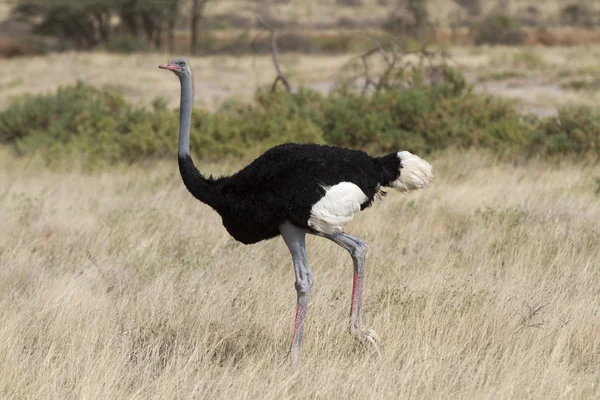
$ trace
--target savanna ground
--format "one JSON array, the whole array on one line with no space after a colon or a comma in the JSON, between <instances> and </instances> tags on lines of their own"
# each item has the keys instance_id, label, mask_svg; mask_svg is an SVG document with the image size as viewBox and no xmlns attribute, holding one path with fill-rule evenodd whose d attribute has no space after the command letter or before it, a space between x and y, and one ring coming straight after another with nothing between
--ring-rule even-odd
<instances>
[{"instance_id":1,"label":"savanna ground","mask_svg":"<svg viewBox=\"0 0 600 400\"><path fill-rule=\"evenodd\" d=\"M294 278L288 251L280 238L247 247L230 239L213 210L196 202L181 184L175 162L118 167L93 174L46 170L34 160L17 159L4 150L0 158L0 209L3 213L0 243L0 398L268 398L597 398L600 394L600 269L600 166L536 161L515 164L499 163L483 152L445 152L431 157L437 177L430 189L406 196L392 193L358 216L347 229L370 244L366 281L365 320L382 337L381 358L362 348L347 333L352 271L350 256L329 242L312 236L307 242L315 279L306 328L301 370L293 373L286 362L295 306ZM204 172L219 174L234 171L238 165L204 165Z\"/></svg>"},{"instance_id":2,"label":"savanna ground","mask_svg":"<svg viewBox=\"0 0 600 400\"><path fill-rule=\"evenodd\" d=\"M447 49L452 58L449 63L463 72L476 89L517 100L523 105L523 109L543 116L555 114L557 108L568 104L597 105L600 101L600 46L589 45L568 47L459 47ZM135 103L148 105L156 97L165 98L171 106L177 106L177 80L157 68L158 64L166 62L170 57L165 54L140 54L124 55L99 53L67 53L28 58L0 59L0 68L4 71L0 79L0 108L6 108L15 96L27 93L46 93L55 91L57 87L72 84L79 80L95 86L113 89ZM229 98L234 97L243 101L251 101L256 90L270 87L275 75L270 55L225 56L191 57L195 74L196 106L216 110ZM341 79L356 54L330 55L282 54L280 58L282 68L294 87L304 86L324 92L331 90ZM377 70L383 67L382 59L372 58L371 73L377 76Z\"/></svg>"},{"instance_id":3,"label":"savanna ground","mask_svg":"<svg viewBox=\"0 0 600 400\"><path fill-rule=\"evenodd\" d=\"M206 8L205 13L208 19L214 19L225 16L235 16L240 23L240 18L254 19L257 12L267 12L279 21L286 23L319 27L331 25L338 23L340 19L347 19L364 24L375 20L389 17L390 12L398 9L397 3L393 0L325 0L315 1L271 0L263 1L225 0L211 2ZM536 6L540 19L556 19L565 4L564 0L521 0L504 1L502 5L496 0L480 0L481 13L487 14L499 8L508 13L517 14L526 11L528 7ZM458 13L466 13L465 9L460 6L458 2L442 0L428 0L428 11L433 21L444 26L449 25ZM4 19L10 14L11 0L0 0L0 18ZM579 4L584 5L592 11L598 11L599 7L598 3L593 0L574 0L572 4ZM223 25L222 29L231 28Z\"/></svg>"},{"instance_id":4,"label":"savanna ground","mask_svg":"<svg viewBox=\"0 0 600 400\"><path fill-rule=\"evenodd\" d=\"M599 398L600 389L600 166L571 159L504 163L484 152L441 152L430 157L437 177L430 189L406 196L393 193L358 216L347 229L370 244L366 281L365 320L382 338L380 359L354 341L347 332L352 276L351 258L330 242L310 236L307 246L315 280L306 327L301 370L293 372L286 363L296 297L289 253L280 238L247 247L229 238L215 213L193 199L181 184L175 160L116 166L90 173L63 168L49 169L37 159L18 158L5 147L0 152L0 398L228 398ZM480 89L517 100L524 110L546 115L567 104L598 105L600 100L600 47L594 45L569 47L457 47L449 49L458 68ZM97 52L56 54L0 61L0 108L6 108L13 97L26 93L46 93L78 80L116 90L137 104L148 105L157 96L177 106L177 79L156 67L171 57L164 54L115 55ZM275 73L269 55L193 57L197 106L217 110L231 95L250 102L256 89L270 85ZM327 91L337 82L340 68L354 56L282 54L279 61L295 88L301 85ZM292 3L303 6L279 13L313 22L318 15L328 24L330 1ZM206 165L198 161L204 173L231 173L243 165L240 161ZM550 0L534 3L554 14L561 2ZM355 7L337 8L341 16L360 15ZM451 13L436 1L433 16ZM376 2L364 0L364 7L374 7ZM216 6L210 13L229 12Z\"/></svg>"}]
</instances>

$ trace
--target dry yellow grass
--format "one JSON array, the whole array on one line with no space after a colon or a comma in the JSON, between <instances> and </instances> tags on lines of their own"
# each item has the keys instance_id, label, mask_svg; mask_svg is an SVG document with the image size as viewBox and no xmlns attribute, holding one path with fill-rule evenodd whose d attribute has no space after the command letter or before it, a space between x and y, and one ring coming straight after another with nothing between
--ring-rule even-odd
<instances>
[{"instance_id":1,"label":"dry yellow grass","mask_svg":"<svg viewBox=\"0 0 600 400\"><path fill-rule=\"evenodd\" d=\"M147 105L156 97L162 97L168 100L172 106L177 106L179 101L176 95L178 88L177 79L159 70L157 66L171 59L174 55L160 54L138 54L126 55L99 53L64 53L38 57L11 59L0 59L0 66L5 72L0 79L0 108L6 107L14 96L30 93L44 93L53 92L59 86L73 84L79 80L100 87L108 87L121 92L127 98L137 104ZM195 105L215 109L226 99L233 96L241 100L250 101L257 88L271 84L276 75L269 55L265 56L245 56L241 57L227 56L194 57L189 59L193 65L196 92ZM281 56L281 63L295 86L333 80L338 68L348 61L349 56L306 56L291 54Z\"/></svg>"},{"instance_id":2,"label":"dry yellow grass","mask_svg":"<svg viewBox=\"0 0 600 400\"><path fill-rule=\"evenodd\" d=\"M228 0L211 3L206 8L206 14L209 18L220 15L228 15L232 14L253 19L257 12L265 13L265 9L276 19L284 22L302 24L310 26L314 24L335 24L341 19L359 22L367 21L386 20L391 14L402 10L397 0L369 0L347 1L332 0L306 1L276 1L272 0L252 2L240 0ZM557 20L561 10L568 4L561 0L509 0L503 2L503 9L498 0L481 0L481 10L484 15L498 10L515 15L523 15L528 7L535 7L542 19ZM431 21L438 25L448 27L459 16L463 18L467 16L466 10L454 2L445 0L428 0L427 3ZM600 11L600 6L596 0L578 0L571 3L583 4L593 11Z\"/></svg>"},{"instance_id":3,"label":"dry yellow grass","mask_svg":"<svg viewBox=\"0 0 600 400\"><path fill-rule=\"evenodd\" d=\"M4 0L0 1L0 20L3 20L7 18L10 14L10 5L7 0Z\"/></svg>"},{"instance_id":4,"label":"dry yellow grass","mask_svg":"<svg viewBox=\"0 0 600 400\"><path fill-rule=\"evenodd\" d=\"M205 15L209 18L225 15L243 16L253 20L257 12L265 14L266 10L276 19L287 23L295 23L307 25L335 24L342 18L348 20L360 22L367 20L384 20L393 12L399 9L397 0L363 0L348 2L336 0L302 1L295 0L283 1L268 0L264 1L223 0L210 2L206 8ZM528 6L537 7L540 17L544 18L555 19L566 5L564 0L510 0L503 2L505 12L521 16ZM428 8L432 21L442 26L448 26L459 15L466 17L466 11L454 2L445 0L428 0ZM498 0L481 0L482 13L486 14L498 9L499 5ZM9 14L11 0L0 0L0 19L6 18ZM594 11L600 10L600 5L594 0L574 0L573 3L585 4L588 8ZM183 15L189 8L189 2L184 2ZM352 2L357 5L344 5Z\"/></svg>"},{"instance_id":5,"label":"dry yellow grass","mask_svg":"<svg viewBox=\"0 0 600 400\"><path fill-rule=\"evenodd\" d=\"M11 59L0 59L0 69L4 72L0 79L0 109L7 107L15 96L27 93L45 93L52 92L62 85L74 84L78 79L95 86L108 87L121 92L125 97L136 104L147 105L156 97L165 98L173 108L178 105L177 82L175 78L159 71L157 65L171 59L171 54L146 54L124 55L100 53L65 53L46 56ZM563 90L559 83L564 80L590 76L599 77L600 73L597 60L600 55L600 46L546 48L530 47L511 48L507 47L461 47L450 49L457 66L471 81L476 82L480 76L506 71L517 71L521 77L506 81L477 83L478 89L521 101L525 106L551 108L574 103L594 105L600 101L600 92ZM196 105L214 110L230 97L245 101L251 101L257 88L269 87L276 75L269 55L236 57L225 56L196 57L191 59L195 74ZM329 90L339 77L339 70L356 55L316 55L286 54L281 56L282 67L294 87L305 86L324 91ZM374 70L382 65L375 60Z\"/></svg>"},{"instance_id":6,"label":"dry yellow grass","mask_svg":"<svg viewBox=\"0 0 600 400\"><path fill-rule=\"evenodd\" d=\"M283 364L290 340L295 300L291 260L281 239L245 247L229 238L216 214L193 199L180 183L175 162L113 168L96 175L39 169L34 161L17 160L4 150L0 154L0 377L0 398L96 398L100 399L199 398L383 398L598 398L600 394L600 269L600 226L599 167L556 163L498 164L481 153L447 154L432 158L438 177L430 189L407 197L392 193L356 218L347 230L371 244L367 267L365 320L383 339L380 359L361 349L346 332L352 276L351 260L345 252L323 239L309 237L308 251L316 281L309 309L301 371L293 373ZM222 173L236 168L228 165L210 165L205 172Z\"/></svg>"}]
</instances>

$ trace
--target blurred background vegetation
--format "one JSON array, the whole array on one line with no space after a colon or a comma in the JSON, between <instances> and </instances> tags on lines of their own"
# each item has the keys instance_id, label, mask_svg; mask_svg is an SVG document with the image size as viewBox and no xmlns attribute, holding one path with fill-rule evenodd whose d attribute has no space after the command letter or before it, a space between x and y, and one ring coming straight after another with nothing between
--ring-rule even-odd
<instances>
[{"instance_id":1,"label":"blurred background vegetation","mask_svg":"<svg viewBox=\"0 0 600 400\"><path fill-rule=\"evenodd\" d=\"M331 0L323 1L253 0L11 0L0 7L0 57L26 61L33 55L55 64L52 53L147 54L148 60L160 53L208 57L268 55L271 50L268 31L257 22L257 14L278 31L277 41L281 58L289 54L316 57L348 56L320 86L304 87L293 82L290 93L280 86L258 86L250 100L240 100L235 92L212 109L195 111L192 132L192 148L198 157L212 159L253 157L271 146L287 141L326 143L383 153L401 148L425 154L451 148L487 148L503 160L534 157L575 157L597 161L600 156L600 111L593 104L600 89L600 66L557 67L543 56L548 48L574 46L596 49L600 40L600 2L592 0L567 1L549 0ZM40 155L49 165L75 162L89 166L171 157L176 144L177 114L161 96L137 105L116 85L98 86L80 82L59 88L56 92L13 95L0 112L0 143L21 155ZM534 107L495 97L479 89L490 82L529 82L540 78L547 87L550 75L557 94L586 92L591 104L561 104L539 112ZM471 59L492 46L512 46L522 49L490 58L489 68L473 67L471 71L451 57L456 49L467 49ZM0 84L0 89L8 89L34 77L23 75ZM284 63L284 72L295 78L294 61ZM104 75L113 73L104 65ZM57 59L62 66L69 60ZM222 68L218 61L212 69Z\"/></svg>"},{"instance_id":2,"label":"blurred background vegetation","mask_svg":"<svg viewBox=\"0 0 600 400\"><path fill-rule=\"evenodd\" d=\"M86 50L97 48L119 52L162 50L199 54L267 51L264 46L252 46L252 39L257 30L256 15L260 14L272 27L285 28L278 41L282 51L308 52L346 52L353 49L348 31L368 32L376 36L391 33L406 39L452 44L572 44L600 40L597 29L600 25L600 4L594 0L336 0L310 1L280 0L9 0L2 5L0 14L4 16L0 29L3 38L0 44L0 55L7 56L73 49Z\"/></svg>"}]
</instances>

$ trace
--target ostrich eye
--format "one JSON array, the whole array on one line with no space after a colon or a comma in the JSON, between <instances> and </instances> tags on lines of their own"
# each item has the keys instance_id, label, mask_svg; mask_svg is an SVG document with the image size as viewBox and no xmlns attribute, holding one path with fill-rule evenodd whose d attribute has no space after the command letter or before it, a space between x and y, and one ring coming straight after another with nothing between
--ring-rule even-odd
<instances>
[{"instance_id":1,"label":"ostrich eye","mask_svg":"<svg viewBox=\"0 0 600 400\"><path fill-rule=\"evenodd\" d=\"M185 66L185 62L182 61L177 64L181 67L184 67Z\"/></svg>"}]
</instances>

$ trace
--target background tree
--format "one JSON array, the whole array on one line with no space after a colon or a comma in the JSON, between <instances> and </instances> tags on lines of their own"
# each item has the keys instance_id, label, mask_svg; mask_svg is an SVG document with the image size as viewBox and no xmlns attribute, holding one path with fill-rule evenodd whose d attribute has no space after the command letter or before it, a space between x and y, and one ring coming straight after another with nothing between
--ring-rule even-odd
<instances>
[{"instance_id":1,"label":"background tree","mask_svg":"<svg viewBox=\"0 0 600 400\"><path fill-rule=\"evenodd\" d=\"M99 45L109 43L117 33L120 38L129 37L142 40L149 46L159 49L163 47L163 37L166 31L169 49L173 51L176 24L179 14L180 0L171 0L166 2L162 0L17 0L12 10L13 17L31 25L34 33L44 35L53 36L59 39L61 48L73 47L77 49L85 50L93 48Z\"/></svg>"},{"instance_id":2,"label":"background tree","mask_svg":"<svg viewBox=\"0 0 600 400\"><path fill-rule=\"evenodd\" d=\"M111 34L111 18L115 0L19 0L11 12L16 19L30 23L33 27L34 33L45 35L53 35L73 45L78 49L88 49L108 40Z\"/></svg>"},{"instance_id":3,"label":"background tree","mask_svg":"<svg viewBox=\"0 0 600 400\"><path fill-rule=\"evenodd\" d=\"M465 9L470 17L476 17L480 15L482 10L481 0L454 0L455 3L459 5L464 9Z\"/></svg>"},{"instance_id":4,"label":"background tree","mask_svg":"<svg viewBox=\"0 0 600 400\"><path fill-rule=\"evenodd\" d=\"M430 21L430 17L428 9L428 0L397 0L393 5L391 10L390 16L383 26L386 30L400 36L409 36L417 39L426 41L431 40L435 37L435 30Z\"/></svg>"},{"instance_id":5,"label":"background tree","mask_svg":"<svg viewBox=\"0 0 600 400\"><path fill-rule=\"evenodd\" d=\"M203 18L206 5L212 0L192 0L191 8L190 33L190 54L194 55L197 51L198 47L198 43L199 25Z\"/></svg>"},{"instance_id":6,"label":"background tree","mask_svg":"<svg viewBox=\"0 0 600 400\"><path fill-rule=\"evenodd\" d=\"M176 24L179 14L180 0L172 0L170 4L168 9L167 28L167 38L168 48L169 52L173 53L175 46L175 34Z\"/></svg>"}]
</instances>

